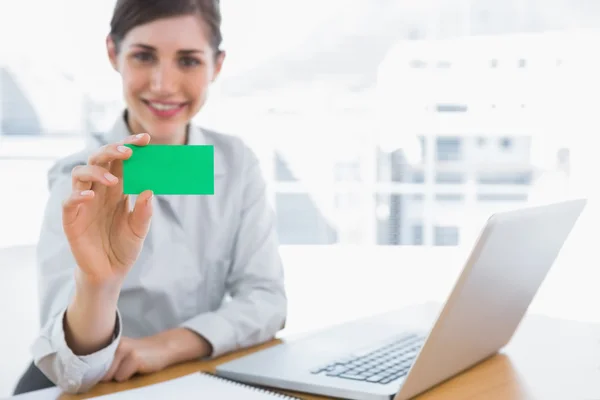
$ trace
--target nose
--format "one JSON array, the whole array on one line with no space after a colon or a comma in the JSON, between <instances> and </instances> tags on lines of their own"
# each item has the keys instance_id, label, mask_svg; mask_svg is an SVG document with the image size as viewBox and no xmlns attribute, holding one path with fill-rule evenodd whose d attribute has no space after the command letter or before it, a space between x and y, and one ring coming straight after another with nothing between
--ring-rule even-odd
<instances>
[{"instance_id":1,"label":"nose","mask_svg":"<svg viewBox=\"0 0 600 400\"><path fill-rule=\"evenodd\" d=\"M167 63L161 63L154 68L152 72L151 85L151 90L158 95L169 95L174 93L177 89L178 81L177 70Z\"/></svg>"}]
</instances>

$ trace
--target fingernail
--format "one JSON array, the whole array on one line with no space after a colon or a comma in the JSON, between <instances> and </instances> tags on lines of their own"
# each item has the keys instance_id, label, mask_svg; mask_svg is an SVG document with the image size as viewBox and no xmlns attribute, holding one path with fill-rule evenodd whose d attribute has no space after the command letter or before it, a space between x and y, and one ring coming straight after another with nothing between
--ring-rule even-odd
<instances>
[{"instance_id":1,"label":"fingernail","mask_svg":"<svg viewBox=\"0 0 600 400\"><path fill-rule=\"evenodd\" d=\"M93 194L92 190L85 190L81 192L81 195L84 196L89 196Z\"/></svg>"},{"instance_id":2,"label":"fingernail","mask_svg":"<svg viewBox=\"0 0 600 400\"><path fill-rule=\"evenodd\" d=\"M151 204L152 198L153 200L154 195L155 194L151 193L147 200L148 205L150 202Z\"/></svg>"},{"instance_id":3,"label":"fingernail","mask_svg":"<svg viewBox=\"0 0 600 400\"><path fill-rule=\"evenodd\" d=\"M113 175L109 173L105 173L104 176L108 181L113 182L117 182L118 180L118 178Z\"/></svg>"},{"instance_id":4,"label":"fingernail","mask_svg":"<svg viewBox=\"0 0 600 400\"><path fill-rule=\"evenodd\" d=\"M145 134L138 134L130 136L125 140L130 143L137 141L135 140L137 140L141 139L144 135Z\"/></svg>"},{"instance_id":5,"label":"fingernail","mask_svg":"<svg viewBox=\"0 0 600 400\"><path fill-rule=\"evenodd\" d=\"M128 152L129 150L129 148L125 146L118 146L117 149L119 152L124 153Z\"/></svg>"}]
</instances>

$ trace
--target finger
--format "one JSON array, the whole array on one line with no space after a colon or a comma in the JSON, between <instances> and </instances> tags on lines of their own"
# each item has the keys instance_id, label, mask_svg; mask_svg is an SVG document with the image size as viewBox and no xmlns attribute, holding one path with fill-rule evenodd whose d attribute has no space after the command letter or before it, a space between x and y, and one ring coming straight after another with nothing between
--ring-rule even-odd
<instances>
[{"instance_id":1,"label":"finger","mask_svg":"<svg viewBox=\"0 0 600 400\"><path fill-rule=\"evenodd\" d=\"M94 198L95 194L92 190L86 190L79 192L73 192L63 203L63 224L68 225L72 223L76 220L79 211L80 205Z\"/></svg>"},{"instance_id":2,"label":"finger","mask_svg":"<svg viewBox=\"0 0 600 400\"><path fill-rule=\"evenodd\" d=\"M116 381L121 382L128 380L138 371L138 364L139 366L138 358L134 352L130 352L124 359L115 373L114 378Z\"/></svg>"},{"instance_id":3,"label":"finger","mask_svg":"<svg viewBox=\"0 0 600 400\"><path fill-rule=\"evenodd\" d=\"M130 148L123 145L126 144L132 144L138 146L146 146L150 141L150 136L145 133L139 133L141 134L132 135L119 142L103 146L89 157L88 164L106 166L113 160L120 160L127 159L132 153Z\"/></svg>"},{"instance_id":4,"label":"finger","mask_svg":"<svg viewBox=\"0 0 600 400\"><path fill-rule=\"evenodd\" d=\"M142 134L133 135L118 143L118 145L126 143L133 144L137 146L144 146L150 143L150 135L144 133L140 133ZM116 176L123 177L123 164L122 159L118 159L111 163L110 168L111 172Z\"/></svg>"},{"instance_id":5,"label":"finger","mask_svg":"<svg viewBox=\"0 0 600 400\"><path fill-rule=\"evenodd\" d=\"M134 144L140 146L144 146L150 143L151 138L149 134L145 133L139 133L141 134L131 135L129 136L124 140L118 143L121 144L127 143Z\"/></svg>"},{"instance_id":6,"label":"finger","mask_svg":"<svg viewBox=\"0 0 600 400\"><path fill-rule=\"evenodd\" d=\"M114 379L114 377L124 359L130 351L123 344L123 342L121 342L116 352L112 363L110 368L107 372L102 379L103 382L108 382Z\"/></svg>"},{"instance_id":7,"label":"finger","mask_svg":"<svg viewBox=\"0 0 600 400\"><path fill-rule=\"evenodd\" d=\"M121 144L111 144L105 145L100 148L88 158L88 165L96 165L108 168L111 161L128 159L132 153L131 149Z\"/></svg>"},{"instance_id":8,"label":"finger","mask_svg":"<svg viewBox=\"0 0 600 400\"><path fill-rule=\"evenodd\" d=\"M133 233L138 237L143 239L147 234L150 224L152 213L152 204L153 192L149 190L143 192L138 196L133 210L129 215L129 226Z\"/></svg>"},{"instance_id":9,"label":"finger","mask_svg":"<svg viewBox=\"0 0 600 400\"><path fill-rule=\"evenodd\" d=\"M92 189L92 184L95 182L110 186L118 183L119 179L104 168L96 165L81 165L74 168L72 172L72 186L74 191L83 191Z\"/></svg>"},{"instance_id":10,"label":"finger","mask_svg":"<svg viewBox=\"0 0 600 400\"><path fill-rule=\"evenodd\" d=\"M102 377L102 382L108 382L112 381L122 362L123 358L124 357L117 357L116 353L112 364L110 368L103 378Z\"/></svg>"}]
</instances>

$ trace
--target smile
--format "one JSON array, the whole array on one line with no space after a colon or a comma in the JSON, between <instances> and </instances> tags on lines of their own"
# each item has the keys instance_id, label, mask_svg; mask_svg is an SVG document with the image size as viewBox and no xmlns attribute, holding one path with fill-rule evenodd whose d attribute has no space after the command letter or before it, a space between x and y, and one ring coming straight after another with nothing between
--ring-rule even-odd
<instances>
[{"instance_id":1,"label":"smile","mask_svg":"<svg viewBox=\"0 0 600 400\"><path fill-rule=\"evenodd\" d=\"M143 100L143 101L148 107L153 114L159 117L166 118L171 117L175 115L184 109L187 105L187 103L172 103L154 102Z\"/></svg>"}]
</instances>

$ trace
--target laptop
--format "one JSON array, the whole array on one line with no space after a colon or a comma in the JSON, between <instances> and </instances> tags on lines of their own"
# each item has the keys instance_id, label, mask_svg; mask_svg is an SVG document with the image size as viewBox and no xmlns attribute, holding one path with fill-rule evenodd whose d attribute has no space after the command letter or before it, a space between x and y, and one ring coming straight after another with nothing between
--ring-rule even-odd
<instances>
[{"instance_id":1,"label":"laptop","mask_svg":"<svg viewBox=\"0 0 600 400\"><path fill-rule=\"evenodd\" d=\"M510 340L583 209L586 203L586 199L578 199L493 214L485 224L450 294L430 328L426 331L414 330L400 318L400 311L362 319L322 330L223 364L215 370L219 376L246 383L337 398L362 400L409 399L438 385L499 352ZM404 264L410 260L397 260Z\"/></svg>"}]
</instances>

